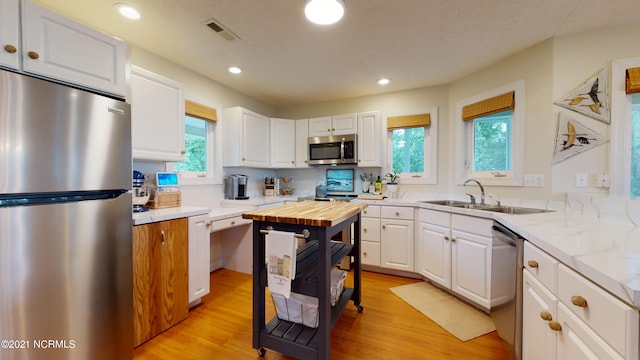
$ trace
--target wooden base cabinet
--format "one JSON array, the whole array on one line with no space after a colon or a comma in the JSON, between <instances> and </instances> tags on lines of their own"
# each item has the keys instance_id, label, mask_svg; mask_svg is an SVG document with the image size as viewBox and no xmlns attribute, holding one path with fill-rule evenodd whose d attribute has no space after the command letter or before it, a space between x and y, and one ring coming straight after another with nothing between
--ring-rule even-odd
<instances>
[{"instance_id":1,"label":"wooden base cabinet","mask_svg":"<svg viewBox=\"0 0 640 360\"><path fill-rule=\"evenodd\" d=\"M134 346L137 346L188 317L188 218L179 219L134 226L133 231L133 250L134 302Z\"/></svg>"}]
</instances>

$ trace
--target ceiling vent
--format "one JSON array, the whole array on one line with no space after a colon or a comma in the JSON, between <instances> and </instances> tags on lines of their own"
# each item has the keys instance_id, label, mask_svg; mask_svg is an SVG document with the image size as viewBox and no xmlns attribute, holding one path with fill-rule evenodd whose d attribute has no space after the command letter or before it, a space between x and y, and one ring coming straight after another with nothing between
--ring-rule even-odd
<instances>
[{"instance_id":1,"label":"ceiling vent","mask_svg":"<svg viewBox=\"0 0 640 360\"><path fill-rule=\"evenodd\" d=\"M223 38L228 41L233 41L237 39L239 39L239 37L228 29L220 24L220 22L215 19L211 18L213 19L210 19L205 22L208 27L214 31Z\"/></svg>"}]
</instances>

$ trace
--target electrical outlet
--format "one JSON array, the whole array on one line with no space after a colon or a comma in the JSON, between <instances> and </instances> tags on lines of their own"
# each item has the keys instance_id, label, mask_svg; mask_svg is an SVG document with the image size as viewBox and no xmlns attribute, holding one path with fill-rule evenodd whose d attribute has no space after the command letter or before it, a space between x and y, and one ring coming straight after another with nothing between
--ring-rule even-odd
<instances>
[{"instance_id":1,"label":"electrical outlet","mask_svg":"<svg viewBox=\"0 0 640 360\"><path fill-rule=\"evenodd\" d=\"M576 173L576 176L575 181L576 187L587 187L588 185L589 180L588 177L588 173Z\"/></svg>"},{"instance_id":2,"label":"electrical outlet","mask_svg":"<svg viewBox=\"0 0 640 360\"><path fill-rule=\"evenodd\" d=\"M609 188L610 186L610 178L609 174L605 172L601 172L596 174L596 183L595 181L597 187L605 188Z\"/></svg>"},{"instance_id":3,"label":"electrical outlet","mask_svg":"<svg viewBox=\"0 0 640 360\"><path fill-rule=\"evenodd\" d=\"M544 187L544 175L540 174L525 174L524 177L524 186L529 187Z\"/></svg>"}]
</instances>

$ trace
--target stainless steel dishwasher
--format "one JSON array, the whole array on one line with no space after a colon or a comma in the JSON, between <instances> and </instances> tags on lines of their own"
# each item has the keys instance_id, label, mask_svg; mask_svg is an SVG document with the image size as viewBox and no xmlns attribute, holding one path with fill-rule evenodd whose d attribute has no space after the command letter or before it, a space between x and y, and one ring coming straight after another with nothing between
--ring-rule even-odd
<instances>
[{"instance_id":1,"label":"stainless steel dishwasher","mask_svg":"<svg viewBox=\"0 0 640 360\"><path fill-rule=\"evenodd\" d=\"M496 244L505 244L514 248L507 252L509 258L505 260L505 252L501 252L499 256L492 256L492 270L491 279L498 279L498 281L508 282L508 284L499 284L503 286L509 285L513 295L510 300L498 306L492 308L490 314L500 337L513 346L513 359L520 360L522 356L522 290L523 250L524 239L514 232L498 222L494 222L492 227L493 239ZM504 266L498 266L497 263L504 265L505 262L510 264L508 268L513 272L507 274L494 272L503 271Z\"/></svg>"}]
</instances>

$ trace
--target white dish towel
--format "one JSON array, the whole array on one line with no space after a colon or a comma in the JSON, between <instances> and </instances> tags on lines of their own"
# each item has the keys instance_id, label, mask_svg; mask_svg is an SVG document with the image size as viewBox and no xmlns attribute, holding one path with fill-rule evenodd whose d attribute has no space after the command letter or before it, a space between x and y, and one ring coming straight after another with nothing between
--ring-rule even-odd
<instances>
[{"instance_id":1,"label":"white dish towel","mask_svg":"<svg viewBox=\"0 0 640 360\"><path fill-rule=\"evenodd\" d=\"M295 237L295 233L270 230L266 237L266 245L268 285L270 292L280 294L284 296L288 299L291 293L291 281L295 279L296 265L296 256L297 240Z\"/></svg>"}]
</instances>

